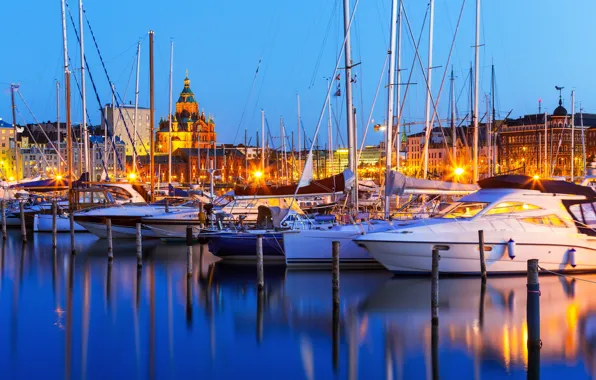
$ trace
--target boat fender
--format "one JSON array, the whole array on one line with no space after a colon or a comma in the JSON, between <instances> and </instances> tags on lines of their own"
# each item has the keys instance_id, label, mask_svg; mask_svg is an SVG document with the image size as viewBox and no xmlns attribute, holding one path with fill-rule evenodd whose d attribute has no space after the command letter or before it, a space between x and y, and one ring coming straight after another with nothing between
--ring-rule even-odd
<instances>
[{"instance_id":1,"label":"boat fender","mask_svg":"<svg viewBox=\"0 0 596 380\"><path fill-rule=\"evenodd\" d=\"M515 250L516 244L514 240L510 238L507 244L508 248L508 254L511 260L512 258L512 261L515 257Z\"/></svg>"},{"instance_id":2,"label":"boat fender","mask_svg":"<svg viewBox=\"0 0 596 380\"><path fill-rule=\"evenodd\" d=\"M568 264L572 266L574 269L576 266L576 250L573 248L572 248L568 250Z\"/></svg>"}]
</instances>

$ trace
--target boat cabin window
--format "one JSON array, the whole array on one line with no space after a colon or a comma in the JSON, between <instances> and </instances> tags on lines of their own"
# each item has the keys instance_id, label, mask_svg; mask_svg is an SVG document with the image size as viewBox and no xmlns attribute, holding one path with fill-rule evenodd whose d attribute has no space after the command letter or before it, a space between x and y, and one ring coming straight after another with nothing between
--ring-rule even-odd
<instances>
[{"instance_id":1,"label":"boat cabin window","mask_svg":"<svg viewBox=\"0 0 596 380\"><path fill-rule=\"evenodd\" d=\"M100 204L107 200L103 192L95 192L86 191L84 192L80 192L78 193L79 197L79 203L84 204ZM109 199L107 202L109 203Z\"/></svg>"},{"instance_id":2,"label":"boat cabin window","mask_svg":"<svg viewBox=\"0 0 596 380\"><path fill-rule=\"evenodd\" d=\"M567 228L569 227L562 218L556 215L552 214L550 215L539 216L533 217L529 217L521 219L523 222L537 225L553 227L560 228Z\"/></svg>"},{"instance_id":3,"label":"boat cabin window","mask_svg":"<svg viewBox=\"0 0 596 380\"><path fill-rule=\"evenodd\" d=\"M537 210L542 209L538 206L522 202L501 202L487 212L486 215L491 215L506 214L522 212L533 210Z\"/></svg>"},{"instance_id":4,"label":"boat cabin window","mask_svg":"<svg viewBox=\"0 0 596 380\"><path fill-rule=\"evenodd\" d=\"M478 202L457 202L454 207L449 209L444 213L437 216L442 218L465 219L471 218L475 216L487 207L488 203Z\"/></svg>"},{"instance_id":5,"label":"boat cabin window","mask_svg":"<svg viewBox=\"0 0 596 380\"><path fill-rule=\"evenodd\" d=\"M585 203L581 204L574 204L569 207L569 211L573 214L576 219L580 221L584 224L588 226L596 226L596 212L592 203Z\"/></svg>"}]
</instances>

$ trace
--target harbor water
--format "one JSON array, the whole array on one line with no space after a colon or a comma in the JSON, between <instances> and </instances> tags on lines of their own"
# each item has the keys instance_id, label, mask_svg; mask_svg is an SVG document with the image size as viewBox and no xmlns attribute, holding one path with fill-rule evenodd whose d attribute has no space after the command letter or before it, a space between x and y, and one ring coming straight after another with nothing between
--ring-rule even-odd
<instances>
[{"instance_id":1,"label":"harbor water","mask_svg":"<svg viewBox=\"0 0 596 380\"><path fill-rule=\"evenodd\" d=\"M363 271L341 270L339 310L333 308L330 271L291 271L279 266L265 266L265 290L259 296L256 286L256 266L219 263L206 249L201 262L199 245L193 248L193 275L186 277L186 246L144 240L142 268L137 268L134 241L115 241L113 263L107 260L107 242L87 233L76 234L77 255L71 256L68 233L58 236L58 249L52 250L51 234L32 234L24 246L17 231L9 231L8 240L2 244L0 263L0 370L3 379L172 379L193 378L216 379L435 379L524 379L538 373L541 379L587 379L596 374L596 275L576 277L540 276L542 347L537 358L526 350L526 277L489 277L484 288L479 277L441 278L439 285L439 324L434 330L431 321L429 277L395 277L383 270Z\"/></svg>"}]
</instances>

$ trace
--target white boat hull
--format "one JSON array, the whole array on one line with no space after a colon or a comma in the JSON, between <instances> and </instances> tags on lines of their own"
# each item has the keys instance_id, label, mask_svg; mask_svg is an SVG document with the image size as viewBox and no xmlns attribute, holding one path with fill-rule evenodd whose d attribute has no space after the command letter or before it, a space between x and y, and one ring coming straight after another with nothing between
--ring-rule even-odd
<instances>
[{"instance_id":1,"label":"white boat hull","mask_svg":"<svg viewBox=\"0 0 596 380\"><path fill-rule=\"evenodd\" d=\"M580 234L563 234L539 232L485 231L485 259L488 273L527 273L527 259L538 259L541 267L547 270L559 272L581 272L596 271L596 239ZM382 264L391 271L398 274L427 274L431 272L432 252L434 246L443 246L448 249L440 252L439 272L443 273L464 274L480 274L478 231L466 231L457 233L398 233L392 232L371 234L358 240L358 244L364 247ZM515 257L511 259L508 242L511 238L515 242L513 253ZM572 247L576 251L570 254ZM570 258L574 254L574 261Z\"/></svg>"},{"instance_id":2,"label":"white boat hull","mask_svg":"<svg viewBox=\"0 0 596 380\"><path fill-rule=\"evenodd\" d=\"M40 214L36 214L34 217L34 232L53 232L53 224L52 215ZM56 224L57 232L70 232L70 221L68 217L62 215L58 215L56 219ZM74 225L74 232L88 232L85 228L75 222Z\"/></svg>"},{"instance_id":3,"label":"white boat hull","mask_svg":"<svg viewBox=\"0 0 596 380\"><path fill-rule=\"evenodd\" d=\"M112 239L132 239L136 238L136 227L132 227L117 225L112 225ZM107 230L106 225L102 223L84 222L79 222L81 226L91 233L102 239L107 239ZM142 229L142 238L155 238L154 233L150 230L146 229Z\"/></svg>"}]
</instances>

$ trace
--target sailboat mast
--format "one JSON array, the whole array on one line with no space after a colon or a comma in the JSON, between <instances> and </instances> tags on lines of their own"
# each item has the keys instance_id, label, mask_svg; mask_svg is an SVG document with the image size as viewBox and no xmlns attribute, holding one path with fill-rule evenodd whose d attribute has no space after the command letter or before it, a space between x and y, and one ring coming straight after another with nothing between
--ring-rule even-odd
<instances>
[{"instance_id":1,"label":"sailboat mast","mask_svg":"<svg viewBox=\"0 0 596 380\"><path fill-rule=\"evenodd\" d=\"M450 82L451 81L450 95L451 99L450 103L450 119L452 134L452 153L453 161L456 166L457 162L457 138L455 118L455 100L454 71L452 66Z\"/></svg>"},{"instance_id":2,"label":"sailboat mast","mask_svg":"<svg viewBox=\"0 0 596 380\"><path fill-rule=\"evenodd\" d=\"M139 40L137 48L137 64L136 71L135 94L135 107L134 114L133 133L133 137L131 142L133 146L133 173L136 173L137 169L137 160L136 151L137 133L138 111L139 85L140 65L140 59L141 43Z\"/></svg>"},{"instance_id":3,"label":"sailboat mast","mask_svg":"<svg viewBox=\"0 0 596 380\"><path fill-rule=\"evenodd\" d=\"M153 59L154 51L154 33L151 29L149 32L149 70L150 92L150 159L149 172L150 178L151 198L151 202L155 202L155 189L154 166L154 115L155 110L154 105L154 63Z\"/></svg>"},{"instance_id":4,"label":"sailboat mast","mask_svg":"<svg viewBox=\"0 0 596 380\"><path fill-rule=\"evenodd\" d=\"M80 45L81 77L82 108L82 119L80 139L83 139L85 168L85 172L90 173L89 137L87 126L86 99L86 89L85 66L84 41L83 12L83 1L79 0L79 31L80 37L79 41Z\"/></svg>"},{"instance_id":5,"label":"sailboat mast","mask_svg":"<svg viewBox=\"0 0 596 380\"><path fill-rule=\"evenodd\" d=\"M491 175L495 175L495 169L497 161L497 143L496 120L495 97L496 88L495 75L495 71L494 64L492 64L491 71L491 106L492 110L491 127L491 155L490 157L491 161L491 165L490 169L491 171Z\"/></svg>"},{"instance_id":6,"label":"sailboat mast","mask_svg":"<svg viewBox=\"0 0 596 380\"><path fill-rule=\"evenodd\" d=\"M68 49L67 40L66 23L65 0L61 1L62 18L63 40L64 65L65 85L65 113L67 133L67 150L68 156L67 160L69 184L69 203L72 208L73 203L72 194L73 170L72 140L71 119L70 96L70 72L68 58ZM16 133L15 136L15 148L17 148L16 141ZM18 173L18 166L17 168L17 175Z\"/></svg>"},{"instance_id":7,"label":"sailboat mast","mask_svg":"<svg viewBox=\"0 0 596 380\"><path fill-rule=\"evenodd\" d=\"M580 122L581 130L582 150L582 155L583 171L582 171L584 178L587 174L587 166L586 157L585 136L585 131L583 121L583 109L580 101Z\"/></svg>"},{"instance_id":8,"label":"sailboat mast","mask_svg":"<svg viewBox=\"0 0 596 380\"><path fill-rule=\"evenodd\" d=\"M392 0L392 4L390 28L390 43L388 51L389 68L388 77L388 103L387 124L385 132L385 150L386 154L385 173L385 185L384 217L388 219L390 216L390 202L391 196L387 190L391 175L392 153L392 134L394 114L394 91L395 61L394 52L396 48L397 0Z\"/></svg>"},{"instance_id":9,"label":"sailboat mast","mask_svg":"<svg viewBox=\"0 0 596 380\"><path fill-rule=\"evenodd\" d=\"M575 162L574 164L575 158L575 92L576 91L572 90L571 95L572 103L571 126L571 182L573 183L574 182L575 170Z\"/></svg>"},{"instance_id":10,"label":"sailboat mast","mask_svg":"<svg viewBox=\"0 0 596 380\"><path fill-rule=\"evenodd\" d=\"M61 134L60 121L60 82L56 80L56 112L57 138L56 136L57 156L60 157L61 155L61 139L60 132ZM58 167L58 171L59 173L59 169Z\"/></svg>"},{"instance_id":11,"label":"sailboat mast","mask_svg":"<svg viewBox=\"0 0 596 380\"><path fill-rule=\"evenodd\" d=\"M397 51L396 55L395 84L395 110L397 111L396 126L396 134L395 138L396 142L396 170L399 171L400 165L400 158L401 144L400 129L401 120L400 109L401 105L400 98L401 94L400 87L401 75L400 71L401 59L401 14L402 0L398 0L397 21Z\"/></svg>"},{"instance_id":12,"label":"sailboat mast","mask_svg":"<svg viewBox=\"0 0 596 380\"><path fill-rule=\"evenodd\" d=\"M10 85L11 91L11 106L12 110L13 130L14 138L15 160L15 179L18 183L19 177L19 154L20 154L18 146L17 137L18 133L17 128L16 113L16 109L14 97L14 93L17 89L19 85L13 84Z\"/></svg>"},{"instance_id":13,"label":"sailboat mast","mask_svg":"<svg viewBox=\"0 0 596 380\"><path fill-rule=\"evenodd\" d=\"M327 162L330 164L333 160L333 133L332 116L331 95L330 97L329 95L327 104L328 112L328 126L327 130L328 138L328 153ZM329 87L329 83L327 83L327 87ZM335 173L331 172L331 176ZM327 168L330 165L326 165ZM329 79L326 81L329 82Z\"/></svg>"},{"instance_id":14,"label":"sailboat mast","mask_svg":"<svg viewBox=\"0 0 596 380\"><path fill-rule=\"evenodd\" d=\"M476 11L475 58L474 85L474 109L473 114L474 132L473 165L473 179L475 184L479 179L478 165L479 135L478 124L479 98L478 94L479 88L479 72L480 58L479 54L480 40L480 0L476 0Z\"/></svg>"},{"instance_id":15,"label":"sailboat mast","mask_svg":"<svg viewBox=\"0 0 596 380\"><path fill-rule=\"evenodd\" d=\"M265 173L265 115L264 110L261 110L261 169L263 176Z\"/></svg>"},{"instance_id":16,"label":"sailboat mast","mask_svg":"<svg viewBox=\"0 0 596 380\"><path fill-rule=\"evenodd\" d=\"M352 95L352 69L350 29L350 0L343 0L344 27L345 47L344 59L345 57L345 75L346 97L347 126L348 144L348 166L354 175L354 185L351 192L352 204L356 210L358 207L358 164L356 156L356 132L354 124L354 115Z\"/></svg>"},{"instance_id":17,"label":"sailboat mast","mask_svg":"<svg viewBox=\"0 0 596 380\"><path fill-rule=\"evenodd\" d=\"M170 58L169 81L169 98L168 121L169 126L168 133L168 182L171 183L172 181L172 87L173 65L174 43L172 40L171 45Z\"/></svg>"},{"instance_id":18,"label":"sailboat mast","mask_svg":"<svg viewBox=\"0 0 596 380\"><path fill-rule=\"evenodd\" d=\"M301 134L301 117L300 96L297 92L297 134L298 136L297 141L298 157L298 161L300 167L301 163ZM306 141L305 144L306 146Z\"/></svg>"},{"instance_id":19,"label":"sailboat mast","mask_svg":"<svg viewBox=\"0 0 596 380\"><path fill-rule=\"evenodd\" d=\"M428 173L429 146L432 129L430 123L431 91L432 87L432 72L433 40L434 18L434 0L430 0L429 7L429 39L427 73L426 93L425 112L425 137L423 153L423 178L427 179Z\"/></svg>"}]
</instances>

